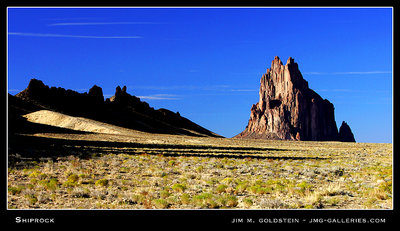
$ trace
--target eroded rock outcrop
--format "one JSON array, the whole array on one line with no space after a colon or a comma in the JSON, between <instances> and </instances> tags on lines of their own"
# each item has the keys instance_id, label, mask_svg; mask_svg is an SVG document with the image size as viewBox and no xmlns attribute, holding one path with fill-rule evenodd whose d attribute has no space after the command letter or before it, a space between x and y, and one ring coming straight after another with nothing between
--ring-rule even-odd
<instances>
[{"instance_id":1,"label":"eroded rock outcrop","mask_svg":"<svg viewBox=\"0 0 400 231\"><path fill-rule=\"evenodd\" d=\"M322 98L314 91L308 87L308 83L303 77L294 59L290 57L284 65L277 55L272 62L270 67L262 77L260 82L259 101L251 107L251 112L249 121L245 130L236 136L239 138L255 138L278 139L293 140L334 141L338 140L338 131L335 120L334 113L334 105L327 100Z\"/></svg>"},{"instance_id":2,"label":"eroded rock outcrop","mask_svg":"<svg viewBox=\"0 0 400 231\"><path fill-rule=\"evenodd\" d=\"M65 89L61 87L50 87L44 84L41 80L35 79L31 79L26 89L16 94L16 97L27 101L34 102L37 104L42 106L47 109L52 109L63 113L67 113L73 115L87 116L98 110L102 110L103 105L104 101L103 93L101 88L95 85L89 90L89 93L80 93L69 89Z\"/></svg>"},{"instance_id":3,"label":"eroded rock outcrop","mask_svg":"<svg viewBox=\"0 0 400 231\"><path fill-rule=\"evenodd\" d=\"M339 141L346 142L356 142L353 134L349 125L344 121L343 121L340 127L339 132Z\"/></svg>"},{"instance_id":4,"label":"eroded rock outcrop","mask_svg":"<svg viewBox=\"0 0 400 231\"><path fill-rule=\"evenodd\" d=\"M140 98L137 97L128 93L127 92L127 88L125 85L121 90L121 87L117 85L116 90L114 96L110 97L107 101L107 102L111 102L113 104L124 107L129 106L127 107L135 108L136 111L140 111L146 113L154 109L150 107L148 103L146 102L141 101Z\"/></svg>"}]
</instances>

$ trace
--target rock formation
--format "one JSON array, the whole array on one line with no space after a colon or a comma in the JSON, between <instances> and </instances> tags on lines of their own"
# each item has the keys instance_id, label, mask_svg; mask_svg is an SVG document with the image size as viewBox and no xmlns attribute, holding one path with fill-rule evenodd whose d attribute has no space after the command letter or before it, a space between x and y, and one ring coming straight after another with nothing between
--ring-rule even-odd
<instances>
[{"instance_id":1,"label":"rock formation","mask_svg":"<svg viewBox=\"0 0 400 231\"><path fill-rule=\"evenodd\" d=\"M95 85L90 89L89 90L88 94L92 99L92 100L98 104L101 104L104 100L104 98L102 88Z\"/></svg>"},{"instance_id":2,"label":"rock formation","mask_svg":"<svg viewBox=\"0 0 400 231\"><path fill-rule=\"evenodd\" d=\"M353 134L348 124L344 121L343 121L340 127L339 132L339 141L346 142L356 142Z\"/></svg>"},{"instance_id":3,"label":"rock formation","mask_svg":"<svg viewBox=\"0 0 400 231\"><path fill-rule=\"evenodd\" d=\"M100 109L103 105L104 101L103 93L101 88L95 85L89 90L89 93L79 93L75 91L58 87L50 87L46 85L40 80L35 79L31 79L26 89L16 94L16 98L17 97L24 100L29 101L48 109L53 109L63 113L67 113L73 115L86 116L94 114L93 112Z\"/></svg>"},{"instance_id":4,"label":"rock formation","mask_svg":"<svg viewBox=\"0 0 400 231\"><path fill-rule=\"evenodd\" d=\"M238 138L256 138L277 139L294 140L333 141L338 140L338 131L334 116L334 105L327 100L322 98L314 91L308 87L308 82L304 80L296 62L290 57L284 66L282 62L277 55L272 62L270 67L262 77L260 83L259 98L259 102L252 106L249 122L245 130L236 136Z\"/></svg>"},{"instance_id":5,"label":"rock formation","mask_svg":"<svg viewBox=\"0 0 400 231\"><path fill-rule=\"evenodd\" d=\"M127 92L127 88L125 85L121 90L121 86L117 86L114 96L108 99L105 100L109 103L110 103L124 107L125 106L132 107L130 108L135 108L136 111L149 112L149 110L153 110L154 109L150 107L148 103L144 102L141 101L138 97L131 95Z\"/></svg>"},{"instance_id":6,"label":"rock formation","mask_svg":"<svg viewBox=\"0 0 400 231\"><path fill-rule=\"evenodd\" d=\"M204 128L181 116L177 113L172 112L166 109L160 109L156 110L149 106L148 102L142 102L138 97L128 94L126 85L122 89L118 85L114 96L105 100L104 99L102 88L95 85L90 89L88 93L81 93L71 90L66 90L60 87L49 87L39 80L32 78L26 89L15 95L18 100L13 99L9 102L17 102L22 101L30 104L42 109L53 111L73 116L83 117L115 125L147 132L171 134L180 134L198 136L211 136L220 137L220 136ZM36 110L30 110L31 113Z\"/></svg>"}]
</instances>

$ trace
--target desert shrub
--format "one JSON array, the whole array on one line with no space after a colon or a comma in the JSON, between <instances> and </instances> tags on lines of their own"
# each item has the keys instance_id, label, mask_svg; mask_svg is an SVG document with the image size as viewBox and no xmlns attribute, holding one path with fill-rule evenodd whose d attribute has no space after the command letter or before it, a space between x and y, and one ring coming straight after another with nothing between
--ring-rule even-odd
<instances>
[{"instance_id":1,"label":"desert shrub","mask_svg":"<svg viewBox=\"0 0 400 231\"><path fill-rule=\"evenodd\" d=\"M196 172L202 172L204 168L201 164L200 167L199 165L196 169Z\"/></svg>"},{"instance_id":2,"label":"desert shrub","mask_svg":"<svg viewBox=\"0 0 400 231\"><path fill-rule=\"evenodd\" d=\"M53 191L57 189L58 185L58 179L56 178L52 178L49 180L43 180L39 181L39 184L43 186L46 189L50 191ZM71 183L72 185L72 182L68 182Z\"/></svg>"},{"instance_id":3,"label":"desert shrub","mask_svg":"<svg viewBox=\"0 0 400 231\"><path fill-rule=\"evenodd\" d=\"M189 179L196 179L198 176L196 174L188 173L187 176ZM199 178L200 178L200 177L199 176Z\"/></svg>"},{"instance_id":4,"label":"desert shrub","mask_svg":"<svg viewBox=\"0 0 400 231\"><path fill-rule=\"evenodd\" d=\"M100 186L104 187L108 185L109 184L109 180L107 179L99 179L101 180L97 180L95 184L96 186Z\"/></svg>"},{"instance_id":5,"label":"desert shrub","mask_svg":"<svg viewBox=\"0 0 400 231\"><path fill-rule=\"evenodd\" d=\"M304 181L301 182L296 185L296 186L299 192L304 193L308 190L310 190L313 186L310 184Z\"/></svg>"},{"instance_id":6,"label":"desert shrub","mask_svg":"<svg viewBox=\"0 0 400 231\"><path fill-rule=\"evenodd\" d=\"M248 187L248 182L239 182L236 187L235 190L237 193L242 193L246 191Z\"/></svg>"},{"instance_id":7,"label":"desert shrub","mask_svg":"<svg viewBox=\"0 0 400 231\"><path fill-rule=\"evenodd\" d=\"M190 202L190 198L189 194L185 193L183 193L180 198L181 203L184 204L189 204Z\"/></svg>"},{"instance_id":8,"label":"desert shrub","mask_svg":"<svg viewBox=\"0 0 400 231\"><path fill-rule=\"evenodd\" d=\"M49 195L45 192L41 192L37 197L38 202L42 204L47 203L52 200L50 198Z\"/></svg>"},{"instance_id":9,"label":"desert shrub","mask_svg":"<svg viewBox=\"0 0 400 231\"><path fill-rule=\"evenodd\" d=\"M308 193L305 198L305 202L306 202L305 208L322 208L323 206L322 200L323 198L322 194L319 192L311 192L313 193Z\"/></svg>"},{"instance_id":10,"label":"desert shrub","mask_svg":"<svg viewBox=\"0 0 400 231\"><path fill-rule=\"evenodd\" d=\"M236 196L230 195L226 195L225 198L226 201L225 206L230 207L236 207L238 204L238 200Z\"/></svg>"},{"instance_id":11,"label":"desert shrub","mask_svg":"<svg viewBox=\"0 0 400 231\"><path fill-rule=\"evenodd\" d=\"M238 204L238 200L236 196L230 195L221 195L217 196L210 193L202 193L194 196L193 199L194 204L202 208L211 208L230 207L236 207Z\"/></svg>"},{"instance_id":12,"label":"desert shrub","mask_svg":"<svg viewBox=\"0 0 400 231\"><path fill-rule=\"evenodd\" d=\"M224 168L224 165L221 163L215 163L214 166L215 168L219 168L220 169Z\"/></svg>"},{"instance_id":13,"label":"desert shrub","mask_svg":"<svg viewBox=\"0 0 400 231\"><path fill-rule=\"evenodd\" d=\"M381 200L386 200L390 198L391 196L392 195L388 193L383 190L382 188L378 187L379 188L374 188L367 191L367 193L368 197L373 198L375 198Z\"/></svg>"},{"instance_id":14,"label":"desert shrub","mask_svg":"<svg viewBox=\"0 0 400 231\"><path fill-rule=\"evenodd\" d=\"M231 185L234 181L231 177L227 177L223 179L222 182L229 185L230 183Z\"/></svg>"},{"instance_id":15,"label":"desert shrub","mask_svg":"<svg viewBox=\"0 0 400 231\"><path fill-rule=\"evenodd\" d=\"M201 194L193 196L193 202L194 202L196 206L198 206L202 208L215 208L217 205L215 201L213 200L214 196L213 194L209 193L201 193Z\"/></svg>"},{"instance_id":16,"label":"desert shrub","mask_svg":"<svg viewBox=\"0 0 400 231\"><path fill-rule=\"evenodd\" d=\"M341 185L339 184L329 184L320 192L322 196L328 196L343 195L345 192L341 189Z\"/></svg>"},{"instance_id":17,"label":"desert shrub","mask_svg":"<svg viewBox=\"0 0 400 231\"><path fill-rule=\"evenodd\" d=\"M67 179L68 180L64 182L63 185L65 187L73 187L77 185L79 178L79 176L75 174L70 174Z\"/></svg>"},{"instance_id":18,"label":"desert shrub","mask_svg":"<svg viewBox=\"0 0 400 231\"><path fill-rule=\"evenodd\" d=\"M89 193L90 193L89 196L90 197L103 200L104 198L105 200L107 192L103 190L92 189Z\"/></svg>"},{"instance_id":19,"label":"desert shrub","mask_svg":"<svg viewBox=\"0 0 400 231\"><path fill-rule=\"evenodd\" d=\"M31 179L30 180L30 184L31 182L33 186L37 184L38 183L38 179L34 178L33 178Z\"/></svg>"},{"instance_id":20,"label":"desert shrub","mask_svg":"<svg viewBox=\"0 0 400 231\"><path fill-rule=\"evenodd\" d=\"M9 186L8 188L8 192L12 194L13 195L20 194L21 192L24 188L23 186L16 186L18 187Z\"/></svg>"},{"instance_id":21,"label":"desert shrub","mask_svg":"<svg viewBox=\"0 0 400 231\"><path fill-rule=\"evenodd\" d=\"M34 195L26 195L26 197L30 205L34 205L37 201L38 203L38 200L36 196Z\"/></svg>"},{"instance_id":22,"label":"desert shrub","mask_svg":"<svg viewBox=\"0 0 400 231\"><path fill-rule=\"evenodd\" d=\"M364 205L368 208L372 207L376 205L377 199L375 198L368 198L364 203Z\"/></svg>"},{"instance_id":23,"label":"desert shrub","mask_svg":"<svg viewBox=\"0 0 400 231\"><path fill-rule=\"evenodd\" d=\"M77 187L73 189L72 193L72 197L83 198L88 198L90 197L90 193L89 189L85 188Z\"/></svg>"},{"instance_id":24,"label":"desert shrub","mask_svg":"<svg viewBox=\"0 0 400 231\"><path fill-rule=\"evenodd\" d=\"M391 180L389 181L385 181L379 185L378 189L379 187L379 191L380 190L390 195L391 198L392 190L392 182Z\"/></svg>"},{"instance_id":25,"label":"desert shrub","mask_svg":"<svg viewBox=\"0 0 400 231\"><path fill-rule=\"evenodd\" d=\"M260 203L261 207L264 208L269 209L273 209L284 208L284 203L278 199L272 198L264 198Z\"/></svg>"},{"instance_id":26,"label":"desert shrub","mask_svg":"<svg viewBox=\"0 0 400 231\"><path fill-rule=\"evenodd\" d=\"M38 202L37 196L36 195L34 191L32 190L25 190L24 193L24 195L30 205L34 205L37 201Z\"/></svg>"},{"instance_id":27,"label":"desert shrub","mask_svg":"<svg viewBox=\"0 0 400 231\"><path fill-rule=\"evenodd\" d=\"M43 180L47 178L48 176L48 175L44 173L40 173L38 176L39 181L40 180Z\"/></svg>"},{"instance_id":28,"label":"desert shrub","mask_svg":"<svg viewBox=\"0 0 400 231\"><path fill-rule=\"evenodd\" d=\"M289 186L292 186L292 182L290 180L286 179L271 179L266 182L266 184L274 190L278 191L283 192L287 191Z\"/></svg>"},{"instance_id":29,"label":"desert shrub","mask_svg":"<svg viewBox=\"0 0 400 231\"><path fill-rule=\"evenodd\" d=\"M177 192L184 192L186 189L186 185L182 184L174 184L172 187L173 190Z\"/></svg>"},{"instance_id":30,"label":"desert shrub","mask_svg":"<svg viewBox=\"0 0 400 231\"><path fill-rule=\"evenodd\" d=\"M244 198L246 199L243 199L244 204L249 207L253 205L253 201L249 198Z\"/></svg>"},{"instance_id":31,"label":"desert shrub","mask_svg":"<svg viewBox=\"0 0 400 231\"><path fill-rule=\"evenodd\" d=\"M259 185L254 185L249 188L249 192L250 191L254 194L259 194L261 195L270 193L274 190L270 187L263 187Z\"/></svg>"},{"instance_id":32,"label":"desert shrub","mask_svg":"<svg viewBox=\"0 0 400 231\"><path fill-rule=\"evenodd\" d=\"M256 194L257 193L257 189L258 190L262 187L259 185L252 185L254 186L249 186L251 187L247 188L247 191L252 192L250 193Z\"/></svg>"},{"instance_id":33,"label":"desert shrub","mask_svg":"<svg viewBox=\"0 0 400 231\"><path fill-rule=\"evenodd\" d=\"M330 197L326 199L323 201L329 205L334 206L338 204L340 202L338 198L334 197Z\"/></svg>"},{"instance_id":34,"label":"desert shrub","mask_svg":"<svg viewBox=\"0 0 400 231\"><path fill-rule=\"evenodd\" d=\"M225 192L228 187L228 186L224 184L221 184L217 186L216 191L217 193L221 193Z\"/></svg>"},{"instance_id":35,"label":"desert shrub","mask_svg":"<svg viewBox=\"0 0 400 231\"><path fill-rule=\"evenodd\" d=\"M160 197L164 199L170 196L172 194L167 190L162 190L160 193Z\"/></svg>"},{"instance_id":36,"label":"desert shrub","mask_svg":"<svg viewBox=\"0 0 400 231\"><path fill-rule=\"evenodd\" d=\"M158 208L161 209L165 209L169 207L170 206L169 202L164 199L160 199L162 198L153 200L153 204Z\"/></svg>"},{"instance_id":37,"label":"desert shrub","mask_svg":"<svg viewBox=\"0 0 400 231\"><path fill-rule=\"evenodd\" d=\"M211 178L209 179L205 182L209 185L213 185L213 186L218 183L219 183L219 179L217 178Z\"/></svg>"},{"instance_id":38,"label":"desert shrub","mask_svg":"<svg viewBox=\"0 0 400 231\"><path fill-rule=\"evenodd\" d=\"M71 182L71 183L75 183L79 180L79 176L76 174L72 174L68 176L67 180Z\"/></svg>"},{"instance_id":39,"label":"desert shrub","mask_svg":"<svg viewBox=\"0 0 400 231\"><path fill-rule=\"evenodd\" d=\"M236 207L238 204L238 200L236 196L230 195L222 195L217 197L216 196L215 200L218 206L219 207L223 207L221 208L228 207Z\"/></svg>"},{"instance_id":40,"label":"desert shrub","mask_svg":"<svg viewBox=\"0 0 400 231\"><path fill-rule=\"evenodd\" d=\"M35 170L33 172L29 174L29 177L32 178L36 178L41 174L43 174L39 171Z\"/></svg>"},{"instance_id":41,"label":"desert shrub","mask_svg":"<svg viewBox=\"0 0 400 231\"><path fill-rule=\"evenodd\" d=\"M144 199L144 195L137 194L133 194L131 197L131 200L135 203L141 204L142 203Z\"/></svg>"},{"instance_id":42,"label":"desert shrub","mask_svg":"<svg viewBox=\"0 0 400 231\"><path fill-rule=\"evenodd\" d=\"M173 204L176 205L180 204L181 200L180 202L180 197L176 195L173 195L167 198L166 199L169 204Z\"/></svg>"}]
</instances>

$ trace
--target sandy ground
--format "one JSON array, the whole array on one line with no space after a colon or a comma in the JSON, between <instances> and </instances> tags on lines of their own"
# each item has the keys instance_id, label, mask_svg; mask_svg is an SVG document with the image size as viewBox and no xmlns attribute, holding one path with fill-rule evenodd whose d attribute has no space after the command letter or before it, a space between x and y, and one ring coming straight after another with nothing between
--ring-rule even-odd
<instances>
[{"instance_id":1,"label":"sandy ground","mask_svg":"<svg viewBox=\"0 0 400 231\"><path fill-rule=\"evenodd\" d=\"M30 122L37 123L59 127L80 131L99 133L110 134L126 134L130 133L130 129L128 129L113 125L81 117L75 117L52 111L46 110L42 110L30 113L23 116Z\"/></svg>"}]
</instances>

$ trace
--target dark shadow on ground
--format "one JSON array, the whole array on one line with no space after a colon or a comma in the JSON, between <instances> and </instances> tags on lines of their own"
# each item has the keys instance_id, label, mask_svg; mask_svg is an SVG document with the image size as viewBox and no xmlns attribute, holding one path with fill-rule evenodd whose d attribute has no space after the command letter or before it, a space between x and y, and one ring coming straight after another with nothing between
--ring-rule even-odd
<instances>
[{"instance_id":1,"label":"dark shadow on ground","mask_svg":"<svg viewBox=\"0 0 400 231\"><path fill-rule=\"evenodd\" d=\"M63 157L72 155L84 159L91 158L95 156L107 154L127 154L132 155L147 154L152 155L175 156L209 157L222 158L232 158L243 159L247 158L256 159L284 159L297 160L312 159L317 160L326 158L316 157L281 156L277 155L270 156L262 155L272 151L276 152L293 151L295 150L269 148L247 147L238 147L202 145L161 144L151 144L124 142L98 141L80 140L72 140L52 138L39 137L27 135L13 134L8 137L9 143L8 149L9 155L9 165L12 165L15 161L19 161L24 159L29 160L35 160L41 158L50 158L55 160L59 157Z\"/></svg>"}]
</instances>

